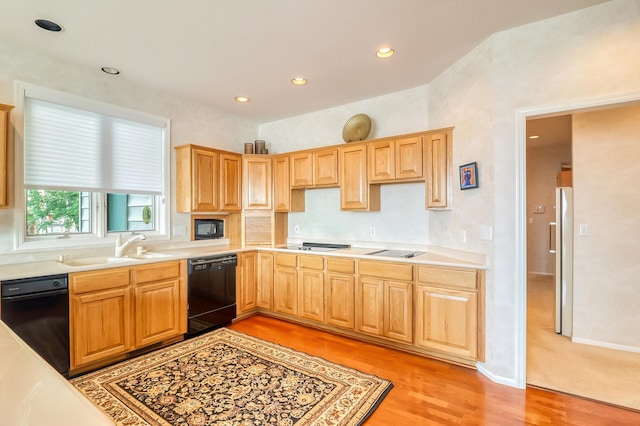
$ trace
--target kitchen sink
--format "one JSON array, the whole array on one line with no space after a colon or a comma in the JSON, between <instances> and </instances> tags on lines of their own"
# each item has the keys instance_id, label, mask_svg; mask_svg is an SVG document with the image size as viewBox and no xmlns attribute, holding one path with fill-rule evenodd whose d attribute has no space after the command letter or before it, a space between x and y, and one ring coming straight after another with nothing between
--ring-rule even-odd
<instances>
[{"instance_id":1,"label":"kitchen sink","mask_svg":"<svg viewBox=\"0 0 640 426\"><path fill-rule=\"evenodd\" d=\"M130 255L129 258L136 259L154 259L171 257L171 255L163 253L153 252L145 252L141 254L138 254Z\"/></svg>"},{"instance_id":2,"label":"kitchen sink","mask_svg":"<svg viewBox=\"0 0 640 426\"><path fill-rule=\"evenodd\" d=\"M137 259L122 257L116 257L98 256L96 257L92 257L72 259L64 262L65 265L74 267L87 266L91 266L107 264L114 264L130 262L134 261Z\"/></svg>"},{"instance_id":3,"label":"kitchen sink","mask_svg":"<svg viewBox=\"0 0 640 426\"><path fill-rule=\"evenodd\" d=\"M403 258L411 258L425 253L421 251L416 251L394 250L384 250L380 250L368 253L365 255L378 256L388 257Z\"/></svg>"}]
</instances>

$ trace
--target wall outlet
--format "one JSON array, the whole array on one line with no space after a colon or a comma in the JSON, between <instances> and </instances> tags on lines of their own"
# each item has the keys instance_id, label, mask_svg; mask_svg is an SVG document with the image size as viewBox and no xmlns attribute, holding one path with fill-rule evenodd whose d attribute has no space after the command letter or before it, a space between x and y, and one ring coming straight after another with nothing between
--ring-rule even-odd
<instances>
[{"instance_id":1,"label":"wall outlet","mask_svg":"<svg viewBox=\"0 0 640 426\"><path fill-rule=\"evenodd\" d=\"M486 225L482 225L481 232L481 239L486 240L492 240L492 235L493 229L492 231L492 226Z\"/></svg>"},{"instance_id":2,"label":"wall outlet","mask_svg":"<svg viewBox=\"0 0 640 426\"><path fill-rule=\"evenodd\" d=\"M588 224L579 224L579 235L582 236L587 236L589 232L588 229Z\"/></svg>"},{"instance_id":3,"label":"wall outlet","mask_svg":"<svg viewBox=\"0 0 640 426\"><path fill-rule=\"evenodd\" d=\"M173 235L185 235L186 233L186 227L184 226L173 226Z\"/></svg>"},{"instance_id":4,"label":"wall outlet","mask_svg":"<svg viewBox=\"0 0 640 426\"><path fill-rule=\"evenodd\" d=\"M295 234L299 234L300 233L300 229L299 225L295 225L294 228L294 232Z\"/></svg>"},{"instance_id":5,"label":"wall outlet","mask_svg":"<svg viewBox=\"0 0 640 426\"><path fill-rule=\"evenodd\" d=\"M375 227L370 227L369 232L370 236L373 237L376 235L376 231Z\"/></svg>"},{"instance_id":6,"label":"wall outlet","mask_svg":"<svg viewBox=\"0 0 640 426\"><path fill-rule=\"evenodd\" d=\"M462 243L466 243L467 239L467 237L466 230L461 230L460 233L460 240Z\"/></svg>"}]
</instances>

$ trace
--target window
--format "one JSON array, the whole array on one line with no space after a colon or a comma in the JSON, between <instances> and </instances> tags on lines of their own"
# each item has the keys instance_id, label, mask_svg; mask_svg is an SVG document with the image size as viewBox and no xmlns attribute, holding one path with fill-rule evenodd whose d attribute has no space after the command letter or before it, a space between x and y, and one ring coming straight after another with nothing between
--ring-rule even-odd
<instances>
[{"instance_id":1,"label":"window","mask_svg":"<svg viewBox=\"0 0 640 426\"><path fill-rule=\"evenodd\" d=\"M168 194L168 143L167 138L168 120L55 92L29 85L24 85L24 112L23 177L25 224L24 241L38 240L54 235L66 237L105 238L112 232L142 231L149 235L167 235L168 207L164 201Z\"/></svg>"}]
</instances>

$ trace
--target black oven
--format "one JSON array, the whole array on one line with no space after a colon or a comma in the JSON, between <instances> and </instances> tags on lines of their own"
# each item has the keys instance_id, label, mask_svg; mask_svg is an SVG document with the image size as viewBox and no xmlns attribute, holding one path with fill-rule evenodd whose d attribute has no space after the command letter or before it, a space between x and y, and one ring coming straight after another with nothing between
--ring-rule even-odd
<instances>
[{"instance_id":1,"label":"black oven","mask_svg":"<svg viewBox=\"0 0 640 426\"><path fill-rule=\"evenodd\" d=\"M189 259L188 266L188 325L187 338L229 323L236 317L236 275L237 257L234 253L229 255L211 256Z\"/></svg>"},{"instance_id":2,"label":"black oven","mask_svg":"<svg viewBox=\"0 0 640 426\"><path fill-rule=\"evenodd\" d=\"M206 219L196 218L193 223L194 229L194 240L202 240L224 238L224 220L220 219Z\"/></svg>"}]
</instances>

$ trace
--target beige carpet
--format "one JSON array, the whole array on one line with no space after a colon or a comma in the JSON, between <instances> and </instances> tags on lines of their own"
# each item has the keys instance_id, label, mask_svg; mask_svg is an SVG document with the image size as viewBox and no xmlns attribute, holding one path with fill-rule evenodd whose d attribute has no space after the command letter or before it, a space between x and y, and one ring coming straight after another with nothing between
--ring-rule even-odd
<instances>
[{"instance_id":1,"label":"beige carpet","mask_svg":"<svg viewBox=\"0 0 640 426\"><path fill-rule=\"evenodd\" d=\"M238 332L223 328L193 339L103 369L72 380L74 385L119 425L222 425L226 426L273 425L283 426L292 425L361 425L387 394L393 385L389 381Z\"/></svg>"},{"instance_id":2,"label":"beige carpet","mask_svg":"<svg viewBox=\"0 0 640 426\"><path fill-rule=\"evenodd\" d=\"M640 354L604 348L571 342L569 338L556 334L554 330L554 287L553 278L549 276L530 275L528 280L527 327L527 383L533 385L581 396L635 409L640 409Z\"/></svg>"}]
</instances>

